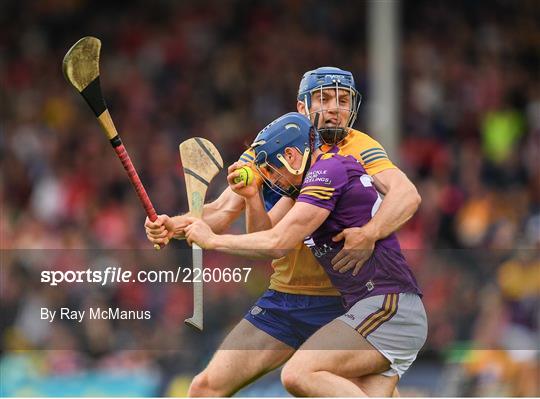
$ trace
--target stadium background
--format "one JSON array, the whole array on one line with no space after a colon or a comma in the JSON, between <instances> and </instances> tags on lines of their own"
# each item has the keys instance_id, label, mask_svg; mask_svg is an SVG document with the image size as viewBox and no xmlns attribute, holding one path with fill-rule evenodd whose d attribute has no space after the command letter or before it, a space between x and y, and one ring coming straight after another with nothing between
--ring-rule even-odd
<instances>
[{"instance_id":1,"label":"stadium background","mask_svg":"<svg viewBox=\"0 0 540 399\"><path fill-rule=\"evenodd\" d=\"M4 256L9 250L84 249L148 249L142 225L144 216L117 162L90 112L61 76L61 59L71 44L86 34L102 39L102 83L109 108L159 213L184 212L186 202L177 151L178 142L193 136L207 137L218 146L227 164L234 161L262 126L277 116L294 109L297 86L302 73L317 66L334 65L353 71L364 99L356 127L378 137L365 123L371 105L366 42L366 2L342 1L129 1L46 0L42 1L2 1L0 7L1 134L0 138L1 192L0 244ZM403 395L538 395L539 360L502 350L515 340L526 349L530 338L538 337L540 220L540 5L535 0L402 1L399 16L400 132L396 162L417 186L424 202L416 215L398 234L424 291L430 326L429 340L414 366L399 385ZM179 350L123 350L113 344L99 346L70 336L70 330L36 334L36 327L27 317L32 306L46 300L51 291L28 279L30 265L1 263L1 395L181 395L193 375L205 365L218 342L265 286L225 288L206 297L209 323L206 334L195 337L180 322L189 311L189 293L167 289L157 306L171 317L159 319L163 325L142 326L178 339ZM104 300L145 306L155 298L156 286L144 285L105 294ZM284 395L276 372L241 392L248 396ZM45 350L53 339L71 342L70 350ZM221 174L208 196L214 198L225 185ZM106 328L115 343L121 330ZM242 231L241 222L233 230Z\"/></svg>"}]
</instances>

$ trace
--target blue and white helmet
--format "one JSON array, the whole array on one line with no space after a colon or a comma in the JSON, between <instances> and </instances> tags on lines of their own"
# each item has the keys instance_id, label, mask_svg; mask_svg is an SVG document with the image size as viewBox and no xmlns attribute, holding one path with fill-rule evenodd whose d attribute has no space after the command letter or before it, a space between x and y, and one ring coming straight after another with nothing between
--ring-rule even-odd
<instances>
[{"instance_id":1,"label":"blue and white helmet","mask_svg":"<svg viewBox=\"0 0 540 399\"><path fill-rule=\"evenodd\" d=\"M352 73L335 67L320 67L316 69L306 72L301 80L298 92L298 100L304 103L306 111L311 120L315 120L314 113L321 113L320 118L323 122L327 119L325 114L331 110L339 109L338 94L340 89L348 91L350 96L348 108L349 116L345 126L327 127L318 128L319 133L323 142L330 145L335 145L344 139L348 132L347 129L353 126L356 119L361 101L361 94L357 91ZM322 97L322 90L335 89L336 107L318 110L312 110L312 98L313 94L320 91Z\"/></svg>"},{"instance_id":2,"label":"blue and white helmet","mask_svg":"<svg viewBox=\"0 0 540 399\"><path fill-rule=\"evenodd\" d=\"M291 196L295 197L299 188L289 183L290 188L286 189L277 185L268 178L268 169L279 175L282 182L288 182L288 179L280 173L277 169L283 166L293 175L300 175L305 173L309 168L311 156L315 150L319 145L319 141L317 132L310 120L305 116L296 112L290 112L276 119L259 132L251 146L255 153L254 164L267 186L281 195ZM288 147L296 148L302 156L302 161L300 167L296 170L287 162L283 154Z\"/></svg>"}]
</instances>

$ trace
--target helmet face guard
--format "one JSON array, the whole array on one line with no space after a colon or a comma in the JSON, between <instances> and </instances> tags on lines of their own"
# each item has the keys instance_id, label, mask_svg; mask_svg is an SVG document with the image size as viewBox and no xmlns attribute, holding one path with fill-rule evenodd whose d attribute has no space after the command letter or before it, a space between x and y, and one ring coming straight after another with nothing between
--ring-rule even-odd
<instances>
[{"instance_id":1,"label":"helmet face guard","mask_svg":"<svg viewBox=\"0 0 540 399\"><path fill-rule=\"evenodd\" d=\"M301 82L298 95L298 100L303 102L306 110L306 115L313 121L316 114L319 114L323 122L343 112L348 112L348 117L345 125L339 125L340 118L338 116L338 125L334 126L317 128L321 138L324 143L330 145L334 145L343 140L354 123L356 119L361 101L361 94L355 89L354 79L351 73L334 67L323 67L306 73ZM321 109L312 109L314 94L322 101L325 90L328 94L327 90L336 90L333 94L335 102L324 106L321 102ZM340 91L347 91L349 98L348 105L340 105Z\"/></svg>"},{"instance_id":2,"label":"helmet face guard","mask_svg":"<svg viewBox=\"0 0 540 399\"><path fill-rule=\"evenodd\" d=\"M358 98L359 94L349 88L340 87L337 83L332 87L320 87L313 90L309 93L309 102L308 99L308 94L305 95L304 102L307 114L311 120L314 120L315 114L319 114L320 119L324 125L318 129L321 139L325 144L332 145L338 144L346 137L348 130L353 124L357 116L359 105ZM328 106L321 104L320 109L314 109L307 104L313 104L312 97L317 95L321 100L324 96L324 92L329 90L335 90L334 97ZM324 126L325 121L346 111L349 115L345 124L340 126L340 120L338 116L338 124L335 126ZM349 98L348 104L344 106L340 104L340 91L346 91Z\"/></svg>"}]
</instances>

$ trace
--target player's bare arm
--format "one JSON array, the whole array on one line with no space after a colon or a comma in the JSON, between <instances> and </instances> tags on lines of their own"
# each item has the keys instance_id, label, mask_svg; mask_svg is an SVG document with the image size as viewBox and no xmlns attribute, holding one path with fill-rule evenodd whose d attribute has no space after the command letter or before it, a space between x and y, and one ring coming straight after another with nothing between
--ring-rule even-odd
<instances>
[{"instance_id":1,"label":"player's bare arm","mask_svg":"<svg viewBox=\"0 0 540 399\"><path fill-rule=\"evenodd\" d=\"M231 190L243 199L245 207L246 225L246 230L248 233L267 230L272 227L272 223L266 211L262 194L260 181L258 179L254 179L248 184L244 181L237 182L236 180L239 176L239 169L247 165L249 168L249 165L243 162L236 162L228 168L227 181Z\"/></svg>"},{"instance_id":2,"label":"player's bare arm","mask_svg":"<svg viewBox=\"0 0 540 399\"><path fill-rule=\"evenodd\" d=\"M204 205L203 212L203 219L215 232L219 233L227 229L239 216L244 209L245 205L244 199L240 196L235 194L228 186L215 201ZM160 215L153 223L147 218L145 221L145 229L148 240L153 243L166 245L171 238L180 239L185 239L184 229L189 223L191 217L189 213L184 214L171 217L167 215Z\"/></svg>"},{"instance_id":3,"label":"player's bare arm","mask_svg":"<svg viewBox=\"0 0 540 399\"><path fill-rule=\"evenodd\" d=\"M421 198L415 186L401 170L396 168L382 171L373 176L376 189L385 196L378 211L366 226L375 232L378 240L386 237L397 230L407 222L414 214L417 210L421 202Z\"/></svg>"},{"instance_id":4,"label":"player's bare arm","mask_svg":"<svg viewBox=\"0 0 540 399\"><path fill-rule=\"evenodd\" d=\"M266 211L261 193L257 193L256 195L245 199L245 203L246 207L245 209L246 221L246 232L249 233L268 230L272 228L273 225L271 219Z\"/></svg>"},{"instance_id":5,"label":"player's bare arm","mask_svg":"<svg viewBox=\"0 0 540 399\"><path fill-rule=\"evenodd\" d=\"M192 218L192 223L184 229L189 243L195 242L204 249L214 249L229 253L248 257L269 258L279 258L284 256L314 231L325 221L329 214L328 210L305 203L296 203L276 226L269 230L241 235L217 235L203 222Z\"/></svg>"},{"instance_id":6,"label":"player's bare arm","mask_svg":"<svg viewBox=\"0 0 540 399\"><path fill-rule=\"evenodd\" d=\"M248 233L268 230L277 225L292 208L294 205L294 200L287 197L282 197L271 210L267 214L261 196L257 196L246 200L246 228Z\"/></svg>"},{"instance_id":7,"label":"player's bare arm","mask_svg":"<svg viewBox=\"0 0 540 399\"><path fill-rule=\"evenodd\" d=\"M247 185L243 182L235 183L234 179L238 177L238 169L248 164L241 162L237 162L228 167L228 172L227 181L231 190L236 194L244 199L245 203L246 223L246 231L249 233L268 230L275 226L294 205L294 201L287 197L282 197L271 210L267 213L262 195L262 182L259 178L255 178L251 183Z\"/></svg>"},{"instance_id":8,"label":"player's bare arm","mask_svg":"<svg viewBox=\"0 0 540 399\"><path fill-rule=\"evenodd\" d=\"M400 169L392 168L377 173L373 177L376 189L385 196L378 210L370 221L365 226L346 229L332 239L337 242L345 239L344 247L332 261L334 269L344 273L354 268L353 275L357 274L364 263L372 254L376 241L386 237L397 230L411 218L418 208L421 199L414 185Z\"/></svg>"},{"instance_id":9,"label":"player's bare arm","mask_svg":"<svg viewBox=\"0 0 540 399\"><path fill-rule=\"evenodd\" d=\"M236 194L228 186L215 201L204 205L203 212L203 219L216 233L220 233L226 230L240 215L243 211L245 206L243 198Z\"/></svg>"}]
</instances>

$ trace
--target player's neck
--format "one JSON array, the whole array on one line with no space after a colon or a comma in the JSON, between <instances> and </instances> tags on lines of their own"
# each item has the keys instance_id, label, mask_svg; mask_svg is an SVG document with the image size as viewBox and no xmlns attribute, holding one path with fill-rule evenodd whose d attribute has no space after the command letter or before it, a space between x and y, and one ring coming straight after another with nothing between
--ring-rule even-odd
<instances>
[{"instance_id":1,"label":"player's neck","mask_svg":"<svg viewBox=\"0 0 540 399\"><path fill-rule=\"evenodd\" d=\"M324 152L320 149L316 149L313 153L311 159L311 164L315 163L316 162L318 157L322 154L324 154Z\"/></svg>"}]
</instances>

